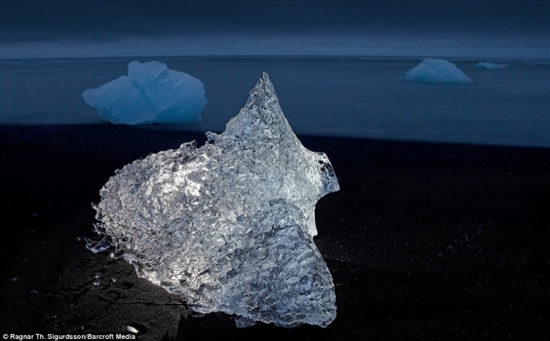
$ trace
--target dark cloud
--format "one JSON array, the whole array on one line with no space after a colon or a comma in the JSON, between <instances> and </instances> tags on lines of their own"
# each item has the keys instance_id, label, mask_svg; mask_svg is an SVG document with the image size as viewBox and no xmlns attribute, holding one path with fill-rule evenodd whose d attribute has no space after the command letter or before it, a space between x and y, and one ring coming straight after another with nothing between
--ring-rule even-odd
<instances>
[{"instance_id":1,"label":"dark cloud","mask_svg":"<svg viewBox=\"0 0 550 341\"><path fill-rule=\"evenodd\" d=\"M375 37L391 40L424 39L477 38L491 40L504 40L510 37L548 42L550 29L550 1L211 1L1 1L0 22L0 42L2 46L9 46L17 43L74 41L81 42L114 42L126 39L162 39L177 37L200 40L203 36L216 37L221 41L237 36L243 39L284 39L288 37L310 37L316 41L325 37L333 39L340 37L344 41L354 38L357 42Z\"/></svg>"},{"instance_id":2,"label":"dark cloud","mask_svg":"<svg viewBox=\"0 0 550 341\"><path fill-rule=\"evenodd\" d=\"M327 34L334 33L365 33L380 31L395 33L410 31L419 32L434 30L463 31L477 31L493 33L541 35L550 28L550 8L547 1L320 1L15 1L2 1L1 22L2 42L55 40L63 38L85 40L108 40L118 36L153 36L209 33L207 34L234 32L252 34L282 34L295 32Z\"/></svg>"}]
</instances>

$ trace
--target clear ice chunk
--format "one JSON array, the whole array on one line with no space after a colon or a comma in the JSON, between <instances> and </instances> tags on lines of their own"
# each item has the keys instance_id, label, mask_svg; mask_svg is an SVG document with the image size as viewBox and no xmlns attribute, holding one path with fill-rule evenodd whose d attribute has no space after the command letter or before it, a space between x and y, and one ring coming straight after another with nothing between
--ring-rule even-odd
<instances>
[{"instance_id":1,"label":"clear ice chunk","mask_svg":"<svg viewBox=\"0 0 550 341\"><path fill-rule=\"evenodd\" d=\"M310 151L304 147L293 132L279 105L279 101L268 75L264 73L252 91L247 102L238 115L230 120L222 134L207 133L208 142L198 149L194 142L184 143L178 149L162 151L127 165L116 172L100 191L101 201L95 208L97 212L96 232L109 236L116 250L124 252L124 259L135 266L138 275L184 298L191 309L198 313L222 312L237 316L238 326L249 326L255 320L290 328L304 323L327 327L336 317L335 291L332 277L313 240L317 232L315 221L315 206L317 201L326 194L340 189L330 161L325 154Z\"/></svg>"}]
</instances>

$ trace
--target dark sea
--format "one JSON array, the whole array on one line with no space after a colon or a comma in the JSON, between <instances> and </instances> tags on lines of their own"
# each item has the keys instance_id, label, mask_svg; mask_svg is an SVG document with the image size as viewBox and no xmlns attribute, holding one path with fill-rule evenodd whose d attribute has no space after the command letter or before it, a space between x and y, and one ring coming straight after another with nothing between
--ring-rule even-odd
<instances>
[{"instance_id":1,"label":"dark sea","mask_svg":"<svg viewBox=\"0 0 550 341\"><path fill-rule=\"evenodd\" d=\"M5 60L0 62L0 124L36 125L51 124L102 124L95 110L84 102L81 95L84 90L97 87L127 73L127 64L133 60L145 61L158 60L167 64L169 68L188 73L202 81L205 86L208 103L202 114L203 122L178 126L160 126L136 127L140 129L177 129L187 131L223 131L228 120L238 113L262 72L267 72L275 86L284 113L296 133L304 135L337 136L384 139L522 146L550 147L550 61L502 61L510 66L500 69L483 69L474 67L480 60L452 61L474 82L470 84L436 84L400 82L399 75L417 65L420 59L387 59L340 57L176 57L140 58L127 58L36 60Z\"/></svg>"}]
</instances>

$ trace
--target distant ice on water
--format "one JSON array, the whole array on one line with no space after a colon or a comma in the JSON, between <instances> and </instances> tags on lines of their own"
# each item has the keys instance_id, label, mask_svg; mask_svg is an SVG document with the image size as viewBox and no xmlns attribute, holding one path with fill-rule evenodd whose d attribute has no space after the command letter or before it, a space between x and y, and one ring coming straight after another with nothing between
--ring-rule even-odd
<instances>
[{"instance_id":1,"label":"distant ice on water","mask_svg":"<svg viewBox=\"0 0 550 341\"><path fill-rule=\"evenodd\" d=\"M125 124L130 125L160 123L167 124L181 124L201 121L201 113L207 102L203 82L185 73L169 69L166 64L156 61L141 63L137 61L131 61L128 66L128 76L122 76L97 88L85 90L82 94L85 102L96 109L101 119L116 124Z\"/></svg>"},{"instance_id":2,"label":"distant ice on water","mask_svg":"<svg viewBox=\"0 0 550 341\"><path fill-rule=\"evenodd\" d=\"M399 78L399 80L409 82L440 83L450 83L459 84L472 83L473 81L467 76L454 64L446 60L440 59L426 58L415 67L403 73Z\"/></svg>"},{"instance_id":3,"label":"distant ice on water","mask_svg":"<svg viewBox=\"0 0 550 341\"><path fill-rule=\"evenodd\" d=\"M475 65L476 68L493 69L501 69L509 67L509 64L500 64L489 62L480 62Z\"/></svg>"}]
</instances>

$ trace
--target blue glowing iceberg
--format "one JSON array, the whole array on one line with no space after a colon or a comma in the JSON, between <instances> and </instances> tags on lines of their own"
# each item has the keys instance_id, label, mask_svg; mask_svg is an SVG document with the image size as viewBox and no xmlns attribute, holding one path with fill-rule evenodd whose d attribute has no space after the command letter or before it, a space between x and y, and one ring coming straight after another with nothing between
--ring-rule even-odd
<instances>
[{"instance_id":1,"label":"blue glowing iceberg","mask_svg":"<svg viewBox=\"0 0 550 341\"><path fill-rule=\"evenodd\" d=\"M122 76L97 88L84 91L82 95L86 103L96 109L101 119L116 124L126 124L130 125L159 123L168 124L180 124L200 121L202 111L207 102L203 82L185 73L169 69L166 64L155 61L143 63L132 61L128 66L128 76Z\"/></svg>"},{"instance_id":2,"label":"blue glowing iceberg","mask_svg":"<svg viewBox=\"0 0 550 341\"><path fill-rule=\"evenodd\" d=\"M454 64L446 60L438 59L426 58L415 67L403 73L399 78L399 80L409 82L440 83L452 83L459 84L472 83L472 80L467 76Z\"/></svg>"}]
</instances>

